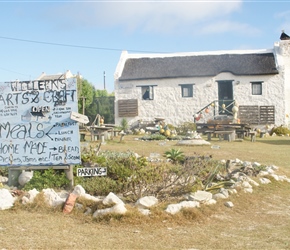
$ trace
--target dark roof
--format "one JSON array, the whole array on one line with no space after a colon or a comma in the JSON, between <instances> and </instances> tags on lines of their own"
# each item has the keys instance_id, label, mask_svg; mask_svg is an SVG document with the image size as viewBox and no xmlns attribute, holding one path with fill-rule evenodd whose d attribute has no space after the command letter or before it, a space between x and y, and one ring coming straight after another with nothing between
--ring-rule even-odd
<instances>
[{"instance_id":1,"label":"dark roof","mask_svg":"<svg viewBox=\"0 0 290 250\"><path fill-rule=\"evenodd\" d=\"M282 34L280 36L280 40L290 40L290 38L286 33L282 32Z\"/></svg>"},{"instance_id":2,"label":"dark roof","mask_svg":"<svg viewBox=\"0 0 290 250\"><path fill-rule=\"evenodd\" d=\"M235 75L258 75L277 74L278 72L275 61L274 54L272 53L261 53L259 54L232 54L210 55L181 56L146 58L130 58L126 60L122 74L119 80L130 80L155 79L185 77L192 77L215 76L222 72L230 72Z\"/></svg>"}]
</instances>

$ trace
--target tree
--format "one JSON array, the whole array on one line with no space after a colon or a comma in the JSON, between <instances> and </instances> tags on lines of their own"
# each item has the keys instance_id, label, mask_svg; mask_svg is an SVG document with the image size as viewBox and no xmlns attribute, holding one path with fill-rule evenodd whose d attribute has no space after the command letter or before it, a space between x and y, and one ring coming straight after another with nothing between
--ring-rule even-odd
<instances>
[{"instance_id":1,"label":"tree","mask_svg":"<svg viewBox=\"0 0 290 250\"><path fill-rule=\"evenodd\" d=\"M94 86L85 79L81 79L80 81L79 79L79 84L78 88L80 92L78 96L79 96L78 109L79 113L84 114L86 114L86 109L92 104L94 97L95 93L95 89Z\"/></svg>"},{"instance_id":2,"label":"tree","mask_svg":"<svg viewBox=\"0 0 290 250\"><path fill-rule=\"evenodd\" d=\"M97 109L97 113L104 117L105 123L110 124L114 124L114 93L109 94L107 91L108 90L96 90L96 97Z\"/></svg>"}]
</instances>

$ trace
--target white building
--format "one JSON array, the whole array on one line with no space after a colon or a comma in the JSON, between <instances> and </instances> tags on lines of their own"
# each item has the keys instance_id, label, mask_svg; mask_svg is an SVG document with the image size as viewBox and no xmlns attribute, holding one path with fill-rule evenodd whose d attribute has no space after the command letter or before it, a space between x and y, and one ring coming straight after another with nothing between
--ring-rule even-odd
<instances>
[{"instance_id":1,"label":"white building","mask_svg":"<svg viewBox=\"0 0 290 250\"><path fill-rule=\"evenodd\" d=\"M178 125L187 122L193 122L195 114L204 112L205 107L209 107L211 113L214 109L210 104L215 101L218 114L222 112L221 106L229 107L225 111L231 111L233 100L239 105L239 116L242 122L257 124L289 125L290 105L290 40L286 34L282 33L280 41L275 43L273 49L230 51L224 51L189 53L159 54L130 54L124 51L121 55L115 74L115 123L119 124L124 117L131 125L141 120L154 120L154 118L164 118L168 124Z\"/></svg>"}]
</instances>

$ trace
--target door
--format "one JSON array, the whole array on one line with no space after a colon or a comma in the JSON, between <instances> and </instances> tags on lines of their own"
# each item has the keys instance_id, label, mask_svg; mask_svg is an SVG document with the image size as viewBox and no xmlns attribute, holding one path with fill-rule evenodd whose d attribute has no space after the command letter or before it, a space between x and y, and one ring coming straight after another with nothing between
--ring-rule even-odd
<instances>
[{"instance_id":1,"label":"door","mask_svg":"<svg viewBox=\"0 0 290 250\"><path fill-rule=\"evenodd\" d=\"M223 81L218 81L218 99L219 107L218 111L220 115L232 115L233 101L233 81L231 80L227 80Z\"/></svg>"}]
</instances>

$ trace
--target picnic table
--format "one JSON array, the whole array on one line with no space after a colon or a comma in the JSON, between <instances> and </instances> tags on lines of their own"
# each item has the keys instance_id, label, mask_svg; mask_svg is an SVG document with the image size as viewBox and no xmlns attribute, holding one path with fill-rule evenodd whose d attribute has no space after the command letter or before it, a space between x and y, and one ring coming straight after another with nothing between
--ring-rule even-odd
<instances>
[{"instance_id":1,"label":"picnic table","mask_svg":"<svg viewBox=\"0 0 290 250\"><path fill-rule=\"evenodd\" d=\"M212 134L218 136L220 140L224 139L229 141L229 142L234 140L236 135L240 135L243 139L246 133L246 136L250 135L251 129L248 124L230 123L232 124L212 123L198 123L196 124L197 128L197 132L205 134L207 134L209 142L211 139Z\"/></svg>"}]
</instances>

